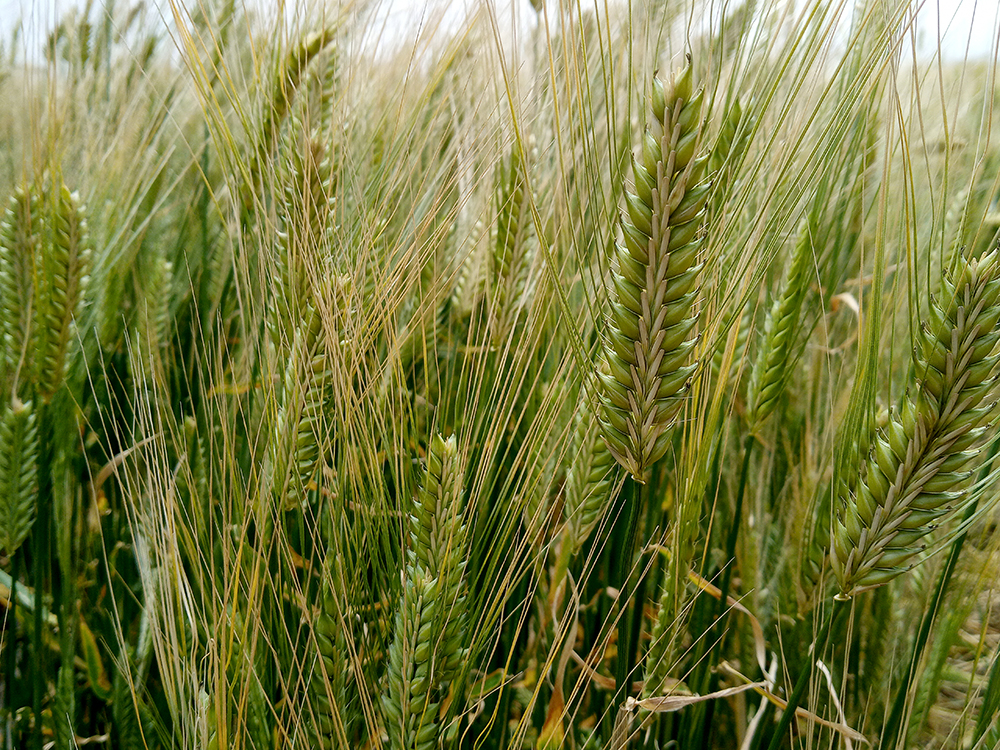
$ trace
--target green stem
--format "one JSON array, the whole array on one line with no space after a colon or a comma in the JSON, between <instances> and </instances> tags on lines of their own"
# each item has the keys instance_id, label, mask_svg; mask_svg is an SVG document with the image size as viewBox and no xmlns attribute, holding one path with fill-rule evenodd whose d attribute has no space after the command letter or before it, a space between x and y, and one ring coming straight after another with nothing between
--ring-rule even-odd
<instances>
[{"instance_id":1,"label":"green stem","mask_svg":"<svg viewBox=\"0 0 1000 750\"><path fill-rule=\"evenodd\" d=\"M746 437L744 443L744 457L737 492L732 521L727 538L724 558L725 564L722 574L719 588L721 593L718 608L720 619L724 614L727 607L727 599L732 576L732 572L735 565L735 553L741 522L752 451L755 441L752 434Z\"/></svg>"},{"instance_id":2,"label":"green stem","mask_svg":"<svg viewBox=\"0 0 1000 750\"><path fill-rule=\"evenodd\" d=\"M642 486L634 478L628 477L622 492L622 510L617 521L626 523L623 544L616 566L617 570L616 583L619 589L619 604L616 687L613 716L617 716L618 710L624 703L628 695L629 677L634 666L631 662L634 619L628 617L627 608L629 601L627 594L628 579L635 554L638 521L642 499ZM633 606L641 607L643 602L633 601Z\"/></svg>"},{"instance_id":3,"label":"green stem","mask_svg":"<svg viewBox=\"0 0 1000 750\"><path fill-rule=\"evenodd\" d=\"M776 728L767 750L778 750L801 702L809 683L812 670L812 660L822 654L825 649L834 626L840 621L850 608L849 603L835 600L825 622L813 643L811 658L804 664Z\"/></svg>"},{"instance_id":4,"label":"green stem","mask_svg":"<svg viewBox=\"0 0 1000 750\"><path fill-rule=\"evenodd\" d=\"M42 704L46 686L45 654L42 633L43 622L42 613L46 578L51 569L49 541L51 528L52 484L51 470L53 446L53 438L47 404L42 404L37 412L39 428L38 491L37 497L36 520L32 531L33 543L32 577L34 588L35 605L33 611L32 656L32 708L34 719L33 746L35 750L43 750L42 720Z\"/></svg>"},{"instance_id":5,"label":"green stem","mask_svg":"<svg viewBox=\"0 0 1000 750\"><path fill-rule=\"evenodd\" d=\"M712 667L711 655L714 651L723 649L724 635L719 637L718 632L726 613L728 596L735 562L735 552L742 521L742 515L754 440L753 434L746 436L743 447L743 458L732 519L725 545L724 564L720 579L720 597L715 609L716 613L710 635L702 641L708 648L707 658L702 659L703 670L699 676L696 689L711 692L718 688L718 676L713 674L706 680L707 673ZM715 702L711 701L704 705L700 723L696 722L692 729L699 735L690 739L695 744L700 736L700 747L705 750L711 746ZM717 449L717 457L722 455L721 439Z\"/></svg>"},{"instance_id":6,"label":"green stem","mask_svg":"<svg viewBox=\"0 0 1000 750\"><path fill-rule=\"evenodd\" d=\"M10 623L10 629L5 643L6 661L5 702L9 716L14 716L16 708L13 697L16 668L15 654L17 650L16 645L17 626L16 611L18 577L20 573L20 563L23 552L19 550L14 554L7 616ZM8 740L7 749L13 750L13 732L4 732Z\"/></svg>"}]
</instances>

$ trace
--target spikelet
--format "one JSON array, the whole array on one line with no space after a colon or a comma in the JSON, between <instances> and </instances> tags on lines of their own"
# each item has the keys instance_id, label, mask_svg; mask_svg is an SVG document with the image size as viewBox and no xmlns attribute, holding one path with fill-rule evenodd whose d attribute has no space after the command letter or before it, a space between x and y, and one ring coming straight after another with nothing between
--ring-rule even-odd
<instances>
[{"instance_id":1,"label":"spikelet","mask_svg":"<svg viewBox=\"0 0 1000 750\"><path fill-rule=\"evenodd\" d=\"M64 383L67 351L71 340L74 321L79 312L88 278L90 250L88 245L86 220L77 195L62 186L55 197L55 201L45 215L51 222L43 239L39 266L42 272L36 299L36 381L39 395L46 403Z\"/></svg>"},{"instance_id":2,"label":"spikelet","mask_svg":"<svg viewBox=\"0 0 1000 750\"><path fill-rule=\"evenodd\" d=\"M0 349L3 353L0 362L0 378L6 381L6 375L16 370L23 353L28 354L25 350L25 343L30 335L34 264L39 252L41 216L38 201L31 187L18 187L10 199L0 229Z\"/></svg>"},{"instance_id":3,"label":"spikelet","mask_svg":"<svg viewBox=\"0 0 1000 750\"><path fill-rule=\"evenodd\" d=\"M23 403L15 398L10 407L5 409L0 422L0 520L0 545L9 557L13 556L29 533L34 522L36 508L38 439L34 413L30 402Z\"/></svg>"},{"instance_id":4,"label":"spikelet","mask_svg":"<svg viewBox=\"0 0 1000 750\"><path fill-rule=\"evenodd\" d=\"M574 551L578 551L601 519L609 503L614 484L618 476L618 465L600 434L598 419L589 405L589 400L584 397L575 418L573 435L568 458L563 509L567 524L567 532Z\"/></svg>"},{"instance_id":5,"label":"spikelet","mask_svg":"<svg viewBox=\"0 0 1000 750\"><path fill-rule=\"evenodd\" d=\"M607 322L604 358L611 374L598 373L602 383L600 421L611 454L640 482L649 466L666 452L670 428L681 408L696 366L689 362L695 343L691 336L698 321L695 310L704 210L711 189L706 176L708 157L698 155L701 136L703 91L693 91L692 71L689 63L667 89L654 78L651 121L644 137L641 160L633 159L634 191L626 191L627 216L622 219L623 238L616 246L611 277L611 312Z\"/></svg>"},{"instance_id":6,"label":"spikelet","mask_svg":"<svg viewBox=\"0 0 1000 750\"><path fill-rule=\"evenodd\" d=\"M437 745L439 731L437 722L438 704L432 701L431 688L434 681L435 625L439 617L437 580L421 567L409 569L401 604L396 614L394 635L388 654L387 687L382 697L384 728L389 738L389 747L395 750L430 750Z\"/></svg>"},{"instance_id":7,"label":"spikelet","mask_svg":"<svg viewBox=\"0 0 1000 750\"><path fill-rule=\"evenodd\" d=\"M795 360L801 310L809 289L810 273L813 262L813 239L816 227L814 221L804 220L800 226L790 268L781 292L775 301L765 320L764 332L751 374L748 389L748 408L747 417L751 432L757 432L763 423L774 410L785 387Z\"/></svg>"},{"instance_id":8,"label":"spikelet","mask_svg":"<svg viewBox=\"0 0 1000 750\"><path fill-rule=\"evenodd\" d=\"M906 394L876 435L862 474L851 493L842 500L832 537L831 560L843 597L884 584L918 563L925 536L965 507L969 500L968 481L977 464L977 449L995 418L994 390L999 356L994 353L1000 334L1000 251L995 250L977 261L961 258L954 280L946 279L947 294L943 307L932 299L930 324L920 329L915 371L921 382L914 398Z\"/></svg>"}]
</instances>

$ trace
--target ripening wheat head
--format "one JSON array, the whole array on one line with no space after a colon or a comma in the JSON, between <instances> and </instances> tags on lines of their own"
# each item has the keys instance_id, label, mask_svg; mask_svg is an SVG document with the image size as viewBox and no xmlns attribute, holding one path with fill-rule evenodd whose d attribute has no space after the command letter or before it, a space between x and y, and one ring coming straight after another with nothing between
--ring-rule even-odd
<instances>
[{"instance_id":1,"label":"ripening wheat head","mask_svg":"<svg viewBox=\"0 0 1000 750\"><path fill-rule=\"evenodd\" d=\"M843 597L883 584L915 565L925 537L945 520L962 510L972 497L966 484L977 465L978 449L997 412L993 394L1000 355L994 354L1000 333L1000 251L996 250L978 260L961 259L953 281L946 279L944 307L931 300L932 320L920 330L915 372L920 381L915 397L904 396L876 437L855 489L844 502L834 526L831 558Z\"/></svg>"},{"instance_id":2,"label":"ripening wheat head","mask_svg":"<svg viewBox=\"0 0 1000 750\"><path fill-rule=\"evenodd\" d=\"M623 239L617 244L612 271L611 308L606 330L604 357L610 374L598 373L602 383L600 423L611 454L640 482L649 466L666 452L670 427L679 411L696 366L689 361L695 342L690 335L698 320L694 310L705 207L710 191L707 156L699 155L702 125L702 90L694 91L690 64L677 75L668 89L655 79L651 101L651 120L644 136L641 159L633 159L634 191L626 191L627 216L622 219Z\"/></svg>"}]
</instances>

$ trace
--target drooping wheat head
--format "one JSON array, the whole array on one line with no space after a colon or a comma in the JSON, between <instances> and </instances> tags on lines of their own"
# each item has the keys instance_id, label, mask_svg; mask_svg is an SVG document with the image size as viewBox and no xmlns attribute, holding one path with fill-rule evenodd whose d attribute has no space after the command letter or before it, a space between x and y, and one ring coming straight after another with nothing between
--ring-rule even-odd
<instances>
[{"instance_id":1,"label":"drooping wheat head","mask_svg":"<svg viewBox=\"0 0 1000 750\"><path fill-rule=\"evenodd\" d=\"M604 359L611 374L598 373L602 384L600 422L610 452L640 482L649 466L668 450L669 429L679 412L697 365L689 361L696 341L691 337L698 320L695 310L705 207L711 188L707 175L709 156L698 154L702 135L702 90L694 90L690 63L666 86L654 78L651 102L651 119L645 134L640 159L633 158L634 189L624 191L627 213L622 219L622 238L616 245L611 276L611 309L605 333Z\"/></svg>"},{"instance_id":2,"label":"drooping wheat head","mask_svg":"<svg viewBox=\"0 0 1000 750\"><path fill-rule=\"evenodd\" d=\"M913 396L905 395L877 434L854 490L843 499L834 526L830 555L842 597L886 583L917 563L929 533L961 510L969 500L968 481L977 464L978 448L996 417L995 388L999 356L994 352L1000 336L1000 251L996 250L977 260L961 258L954 277L945 281L947 297L930 305L931 320L920 329L914 369L920 382Z\"/></svg>"}]
</instances>

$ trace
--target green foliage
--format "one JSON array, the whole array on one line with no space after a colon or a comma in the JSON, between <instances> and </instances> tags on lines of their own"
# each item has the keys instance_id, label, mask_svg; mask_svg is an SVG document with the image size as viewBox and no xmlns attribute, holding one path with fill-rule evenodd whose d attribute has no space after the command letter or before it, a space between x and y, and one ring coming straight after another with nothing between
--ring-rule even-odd
<instances>
[{"instance_id":1,"label":"green foliage","mask_svg":"<svg viewBox=\"0 0 1000 750\"><path fill-rule=\"evenodd\" d=\"M168 34L145 4L91 3L60 18L45 43L47 70L4 52L0 78L0 308L0 724L13 747L282 748L729 748L854 746L984 748L996 743L999 682L989 588L997 577L995 432L999 338L995 97L982 62L926 61L905 42L913 22L909 2L749 3L717 13L704 4L535 5L526 19L481 14L392 41L374 10L357 7L264 17L226 0L174 8ZM795 733L772 705L793 695L803 712Z\"/></svg>"}]
</instances>

